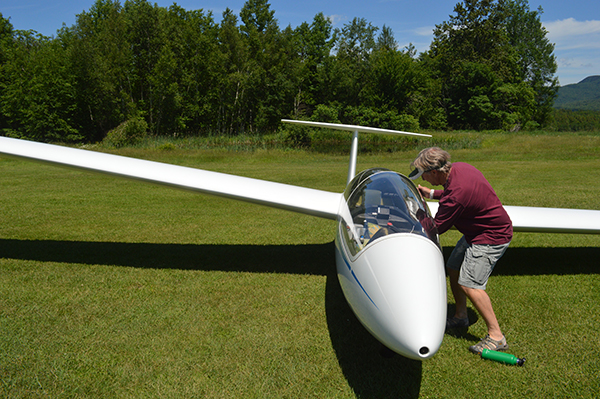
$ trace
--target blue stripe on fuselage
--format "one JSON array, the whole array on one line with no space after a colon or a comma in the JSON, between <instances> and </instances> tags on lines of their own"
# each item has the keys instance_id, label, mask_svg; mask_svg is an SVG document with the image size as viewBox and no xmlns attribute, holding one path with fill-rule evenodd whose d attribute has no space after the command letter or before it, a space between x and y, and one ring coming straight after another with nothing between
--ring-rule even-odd
<instances>
[{"instance_id":1,"label":"blue stripe on fuselage","mask_svg":"<svg viewBox=\"0 0 600 399\"><path fill-rule=\"evenodd\" d=\"M379 310L378 306L376 305L372 299L368 294L358 279L351 267L343 252L344 251L338 251L341 253L342 257L348 269L354 278L356 282L373 305Z\"/></svg>"}]
</instances>

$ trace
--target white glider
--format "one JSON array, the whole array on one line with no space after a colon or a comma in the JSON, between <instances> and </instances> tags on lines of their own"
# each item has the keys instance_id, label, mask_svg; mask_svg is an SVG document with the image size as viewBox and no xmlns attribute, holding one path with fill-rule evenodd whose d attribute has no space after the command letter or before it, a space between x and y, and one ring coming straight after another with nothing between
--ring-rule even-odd
<instances>
[{"instance_id":1,"label":"white glider","mask_svg":"<svg viewBox=\"0 0 600 399\"><path fill-rule=\"evenodd\" d=\"M416 215L420 213L431 219L430 206L435 215L438 203L426 203L408 178L401 174L377 167L355 174L358 137L358 132L428 136L411 133L355 126L285 120L291 123L353 131L354 135L352 143L347 186L342 194L149 161L78 149L8 138L0 137L0 154L40 161L103 173L270 206L338 221L335 241L337 272L344 295L357 317L369 332L387 347L408 358L423 360L432 357L440 347L444 334L447 304L444 262L437 232L425 230ZM600 211L518 207L506 206L516 231L600 233Z\"/></svg>"}]
</instances>

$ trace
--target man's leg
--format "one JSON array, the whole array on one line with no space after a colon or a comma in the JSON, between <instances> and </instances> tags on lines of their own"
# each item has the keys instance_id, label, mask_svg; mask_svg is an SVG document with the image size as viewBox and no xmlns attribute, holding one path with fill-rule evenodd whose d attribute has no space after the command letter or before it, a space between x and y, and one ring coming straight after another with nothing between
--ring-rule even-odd
<instances>
[{"instance_id":1,"label":"man's leg","mask_svg":"<svg viewBox=\"0 0 600 399\"><path fill-rule=\"evenodd\" d=\"M466 301L467 297L463 287L458 284L459 270L447 268L448 273L452 292L454 297L456 306L454 318L459 319L464 319L468 317L467 310L467 303Z\"/></svg>"},{"instance_id":2,"label":"man's leg","mask_svg":"<svg viewBox=\"0 0 600 399\"><path fill-rule=\"evenodd\" d=\"M485 290L479 289L475 289L462 286L465 294L473 304L486 323L489 336L496 341L501 340L503 336L496 317L489 297Z\"/></svg>"},{"instance_id":3,"label":"man's leg","mask_svg":"<svg viewBox=\"0 0 600 399\"><path fill-rule=\"evenodd\" d=\"M451 289L455 302L456 307L453 319L463 320L468 318L467 309L467 304L466 300L467 298L461 286L458 282L461 266L464 260L466 250L470 247L463 235L457 243L448 260L446 266L447 273L449 277Z\"/></svg>"}]
</instances>

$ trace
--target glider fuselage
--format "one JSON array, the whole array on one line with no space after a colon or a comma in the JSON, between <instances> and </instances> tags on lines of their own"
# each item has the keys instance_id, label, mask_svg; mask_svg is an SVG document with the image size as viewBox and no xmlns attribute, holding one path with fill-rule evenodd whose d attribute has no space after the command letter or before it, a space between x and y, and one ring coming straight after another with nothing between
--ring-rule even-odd
<instances>
[{"instance_id":1,"label":"glider fuselage","mask_svg":"<svg viewBox=\"0 0 600 399\"><path fill-rule=\"evenodd\" d=\"M421 360L432 357L440 347L444 334L447 303L444 261L436 232L425 230L419 221L418 212L423 217L431 217L427 206L410 180L403 175L384 169L369 169L358 174L346 188L340 214L336 238L336 260L338 277L345 296L350 306L365 328L387 347L406 357Z\"/></svg>"}]
</instances>

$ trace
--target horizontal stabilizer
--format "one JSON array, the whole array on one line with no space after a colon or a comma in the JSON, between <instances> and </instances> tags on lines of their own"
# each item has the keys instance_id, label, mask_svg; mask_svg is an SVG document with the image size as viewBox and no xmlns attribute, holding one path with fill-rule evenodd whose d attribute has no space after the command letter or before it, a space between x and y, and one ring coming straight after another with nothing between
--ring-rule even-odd
<instances>
[{"instance_id":1,"label":"horizontal stabilizer","mask_svg":"<svg viewBox=\"0 0 600 399\"><path fill-rule=\"evenodd\" d=\"M354 132L365 133L373 133L393 135L403 135L425 137L432 137L431 135L425 134L407 132L395 130L384 129L352 125L307 121L294 120L282 119L282 122L307 126L325 128L338 130L342 130Z\"/></svg>"},{"instance_id":2,"label":"horizontal stabilizer","mask_svg":"<svg viewBox=\"0 0 600 399\"><path fill-rule=\"evenodd\" d=\"M238 176L174 165L61 146L8 138L0 136L0 154L2 154L103 173L214 195L250 202L330 219L337 219L339 205L343 198L342 194Z\"/></svg>"}]
</instances>

